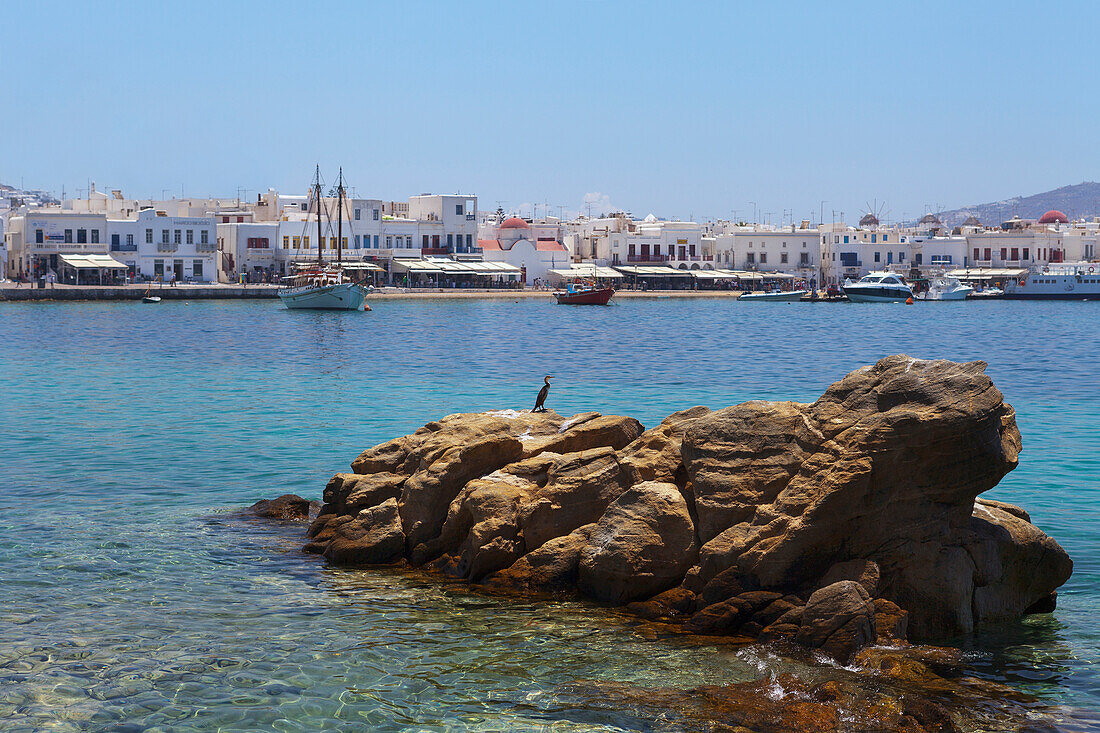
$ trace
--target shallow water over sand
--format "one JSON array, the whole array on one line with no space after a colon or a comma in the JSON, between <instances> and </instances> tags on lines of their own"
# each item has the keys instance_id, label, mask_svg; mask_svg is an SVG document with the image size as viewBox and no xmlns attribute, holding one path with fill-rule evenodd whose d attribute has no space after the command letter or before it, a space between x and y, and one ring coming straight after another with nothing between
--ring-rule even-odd
<instances>
[{"instance_id":1,"label":"shallow water over sand","mask_svg":"<svg viewBox=\"0 0 1100 733\"><path fill-rule=\"evenodd\" d=\"M326 480L365 447L456 411L529 407L545 373L557 376L548 405L563 414L592 409L634 415L647 425L694 403L719 407L753 398L811 400L847 371L891 353L989 361L989 374L1015 407L1024 442L1021 464L989 496L1024 505L1038 525L1065 545L1077 564L1053 614L955 641L972 651L973 672L1074 711L1069 727L1100 724L1089 712L1100 709L1100 542L1096 535L1100 489L1100 381L1095 366L1100 307L1090 303L984 303L899 305L739 304L730 300L629 300L604 309L563 308L539 301L383 301L367 314L287 312L273 303L7 304L0 306L0 559L0 716L4 728L65 730L132 729L314 730L326 721L376 728L543 729L565 730L675 728L676 722L594 704L562 687L578 680L612 681L647 687L684 687L749 680L761 674L752 653L653 635L628 617L582 602L535 603L489 598L394 571L334 570L299 552L301 528L238 520L230 509L289 491L317 498Z\"/></svg>"}]
</instances>

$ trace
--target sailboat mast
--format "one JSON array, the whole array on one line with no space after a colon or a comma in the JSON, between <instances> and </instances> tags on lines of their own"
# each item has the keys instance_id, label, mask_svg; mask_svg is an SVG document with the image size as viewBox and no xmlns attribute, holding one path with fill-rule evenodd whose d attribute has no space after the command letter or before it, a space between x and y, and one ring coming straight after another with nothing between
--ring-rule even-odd
<instances>
[{"instance_id":1,"label":"sailboat mast","mask_svg":"<svg viewBox=\"0 0 1100 733\"><path fill-rule=\"evenodd\" d=\"M318 262L319 266L323 266L322 250L323 246L323 236L321 216L322 194L319 179L319 164L316 169L315 188L315 194L317 210L318 249Z\"/></svg>"},{"instance_id":2,"label":"sailboat mast","mask_svg":"<svg viewBox=\"0 0 1100 733\"><path fill-rule=\"evenodd\" d=\"M337 262L339 265L342 261L342 205L344 193L342 174L342 167L340 168L337 191L338 201L337 207L338 221L337 252Z\"/></svg>"}]
</instances>

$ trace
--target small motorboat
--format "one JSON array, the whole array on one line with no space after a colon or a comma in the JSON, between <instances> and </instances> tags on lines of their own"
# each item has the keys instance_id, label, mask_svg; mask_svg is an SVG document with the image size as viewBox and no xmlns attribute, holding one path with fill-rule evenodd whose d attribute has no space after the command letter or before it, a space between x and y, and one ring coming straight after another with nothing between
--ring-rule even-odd
<instances>
[{"instance_id":1,"label":"small motorboat","mask_svg":"<svg viewBox=\"0 0 1100 733\"><path fill-rule=\"evenodd\" d=\"M870 273L862 278L856 283L846 280L842 289L850 302L904 302L913 298L913 292L902 276L892 272L879 271Z\"/></svg>"},{"instance_id":2,"label":"small motorboat","mask_svg":"<svg viewBox=\"0 0 1100 733\"><path fill-rule=\"evenodd\" d=\"M158 303L162 300L160 296L145 295L142 299L142 303Z\"/></svg>"},{"instance_id":3,"label":"small motorboat","mask_svg":"<svg viewBox=\"0 0 1100 733\"><path fill-rule=\"evenodd\" d=\"M591 305L607 305L615 291L612 287L599 288L594 285L585 283L567 283L564 291L555 291L553 294L558 304Z\"/></svg>"},{"instance_id":4,"label":"small motorboat","mask_svg":"<svg viewBox=\"0 0 1100 733\"><path fill-rule=\"evenodd\" d=\"M930 282L928 290L916 296L916 299L927 301L961 301L966 299L974 290L972 286L961 283L958 278L944 275L935 277Z\"/></svg>"},{"instance_id":5,"label":"small motorboat","mask_svg":"<svg viewBox=\"0 0 1100 733\"><path fill-rule=\"evenodd\" d=\"M747 292L741 294L737 300L775 302L798 302L802 297L810 295L810 291L806 290L778 291L778 290L773 291Z\"/></svg>"}]
</instances>

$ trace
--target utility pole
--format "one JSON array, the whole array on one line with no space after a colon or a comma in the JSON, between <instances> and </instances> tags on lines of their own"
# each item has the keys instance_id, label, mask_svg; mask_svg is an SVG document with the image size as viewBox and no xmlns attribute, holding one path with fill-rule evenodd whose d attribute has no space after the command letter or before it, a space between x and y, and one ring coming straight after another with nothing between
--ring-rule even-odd
<instances>
[{"instance_id":1,"label":"utility pole","mask_svg":"<svg viewBox=\"0 0 1100 733\"><path fill-rule=\"evenodd\" d=\"M757 206L756 202L751 201L747 203L752 204L753 208L753 222L754 228L757 223Z\"/></svg>"}]
</instances>

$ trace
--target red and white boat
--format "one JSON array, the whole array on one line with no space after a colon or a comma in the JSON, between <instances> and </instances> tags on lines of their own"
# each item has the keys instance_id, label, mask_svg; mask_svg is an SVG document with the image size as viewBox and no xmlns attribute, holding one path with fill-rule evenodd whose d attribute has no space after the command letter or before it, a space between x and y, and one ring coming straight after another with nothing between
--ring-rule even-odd
<instances>
[{"instance_id":1,"label":"red and white boat","mask_svg":"<svg viewBox=\"0 0 1100 733\"><path fill-rule=\"evenodd\" d=\"M555 291L554 296L559 304L590 305L607 305L615 291L612 287L599 288L590 284L567 283L564 291Z\"/></svg>"}]
</instances>

